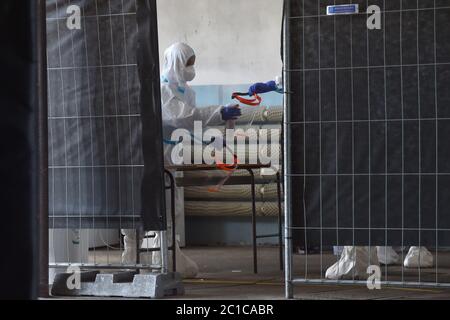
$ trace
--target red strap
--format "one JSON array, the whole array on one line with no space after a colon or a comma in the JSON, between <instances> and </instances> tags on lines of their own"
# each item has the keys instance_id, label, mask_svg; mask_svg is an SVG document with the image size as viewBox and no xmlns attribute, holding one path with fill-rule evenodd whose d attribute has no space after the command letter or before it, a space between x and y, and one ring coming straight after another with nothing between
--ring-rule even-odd
<instances>
[{"instance_id":1,"label":"red strap","mask_svg":"<svg viewBox=\"0 0 450 320\"><path fill-rule=\"evenodd\" d=\"M233 155L233 164L227 164L223 163L219 160L216 160L216 167L220 170L227 171L231 171L236 169L238 164L238 159L236 155Z\"/></svg>"},{"instance_id":2,"label":"red strap","mask_svg":"<svg viewBox=\"0 0 450 320\"><path fill-rule=\"evenodd\" d=\"M236 99L242 103L251 106L257 106L261 104L262 99L259 95L255 94L254 93L253 99L248 99L244 98L237 93L233 93L232 96L232 98Z\"/></svg>"}]
</instances>

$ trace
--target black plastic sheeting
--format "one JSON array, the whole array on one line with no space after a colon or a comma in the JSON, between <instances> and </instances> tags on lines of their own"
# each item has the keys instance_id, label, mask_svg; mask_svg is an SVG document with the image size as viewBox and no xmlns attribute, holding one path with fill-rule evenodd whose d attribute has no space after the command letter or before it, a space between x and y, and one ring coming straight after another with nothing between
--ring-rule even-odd
<instances>
[{"instance_id":1,"label":"black plastic sheeting","mask_svg":"<svg viewBox=\"0 0 450 320\"><path fill-rule=\"evenodd\" d=\"M38 32L45 24L44 17L40 12L39 7L44 2L32 0L5 0L0 2L0 36L1 40L0 61L0 105L3 113L0 119L0 144L2 151L0 159L0 173L1 187L0 198L2 207L1 212L0 233L4 240L0 262L0 273L2 277L0 285L0 299L31 299L37 297L38 287L38 252L39 239L38 228L39 198L39 122L42 110L40 86L43 85L39 77L42 73L44 66L42 66L43 47L39 42Z\"/></svg>"},{"instance_id":2,"label":"black plastic sheeting","mask_svg":"<svg viewBox=\"0 0 450 320\"><path fill-rule=\"evenodd\" d=\"M49 113L49 227L54 228L135 228L142 225L145 230L165 230L163 169L161 126L156 1L114 0L83 1L47 0L48 83ZM81 9L79 29L75 20L77 8Z\"/></svg>"},{"instance_id":3,"label":"black plastic sheeting","mask_svg":"<svg viewBox=\"0 0 450 320\"><path fill-rule=\"evenodd\" d=\"M290 76L292 96L291 114L292 190L293 205L294 243L299 246L342 245L424 245L432 247L450 245L450 151L448 139L450 135L450 29L450 1L356 0L349 2L359 4L360 15L326 16L326 5L350 3L346 1L292 0L290 23ZM367 5L378 5L381 10L381 30L368 30L367 23Z\"/></svg>"}]
</instances>

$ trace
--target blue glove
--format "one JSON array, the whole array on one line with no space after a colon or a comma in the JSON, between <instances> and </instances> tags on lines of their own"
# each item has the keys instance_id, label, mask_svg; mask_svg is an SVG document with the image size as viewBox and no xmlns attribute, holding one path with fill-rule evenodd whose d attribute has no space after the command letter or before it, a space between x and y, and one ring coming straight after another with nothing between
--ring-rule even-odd
<instances>
[{"instance_id":1,"label":"blue glove","mask_svg":"<svg viewBox=\"0 0 450 320\"><path fill-rule=\"evenodd\" d=\"M259 94L268 92L277 91L278 87L277 89L276 82L274 81L268 81L270 82L262 83L256 83L251 86L250 87L248 93L251 97L252 96L255 94Z\"/></svg>"},{"instance_id":2,"label":"blue glove","mask_svg":"<svg viewBox=\"0 0 450 320\"><path fill-rule=\"evenodd\" d=\"M240 115L241 117L241 111L238 104L230 104L232 105L228 105L222 108L220 112L221 112L222 118L225 121L232 120L236 120Z\"/></svg>"}]
</instances>

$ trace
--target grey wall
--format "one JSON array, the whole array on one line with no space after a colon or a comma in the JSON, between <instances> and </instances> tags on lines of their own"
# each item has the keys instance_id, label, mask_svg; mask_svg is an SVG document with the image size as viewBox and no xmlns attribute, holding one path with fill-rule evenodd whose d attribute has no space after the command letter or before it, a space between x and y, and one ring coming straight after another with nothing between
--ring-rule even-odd
<instances>
[{"instance_id":1,"label":"grey wall","mask_svg":"<svg viewBox=\"0 0 450 320\"><path fill-rule=\"evenodd\" d=\"M252 226L250 217L186 217L186 244L203 246L208 245L250 245L252 242L251 234ZM257 235L273 234L278 232L277 219L274 217L257 217ZM272 238L266 238L257 240L259 244L277 244L278 238L274 237Z\"/></svg>"},{"instance_id":2,"label":"grey wall","mask_svg":"<svg viewBox=\"0 0 450 320\"><path fill-rule=\"evenodd\" d=\"M158 16L160 56L162 57L164 50L173 42L182 41L188 43L196 50L197 58L196 64L197 72L197 78L193 81L192 85L225 84L245 84L258 81L273 79L276 75L281 74L280 43L282 8L282 0L157 0Z\"/></svg>"}]
</instances>

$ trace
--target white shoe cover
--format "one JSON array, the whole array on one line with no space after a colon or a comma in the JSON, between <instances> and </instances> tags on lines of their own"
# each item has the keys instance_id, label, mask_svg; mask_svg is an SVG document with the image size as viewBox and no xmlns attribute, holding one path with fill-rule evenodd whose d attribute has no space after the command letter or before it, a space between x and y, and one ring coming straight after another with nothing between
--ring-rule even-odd
<instances>
[{"instance_id":1,"label":"white shoe cover","mask_svg":"<svg viewBox=\"0 0 450 320\"><path fill-rule=\"evenodd\" d=\"M136 262L137 255L136 236L136 231L133 229L122 229L122 233L124 236L124 250L122 254L122 263L125 264L135 264Z\"/></svg>"},{"instance_id":2,"label":"white shoe cover","mask_svg":"<svg viewBox=\"0 0 450 320\"><path fill-rule=\"evenodd\" d=\"M176 261L177 271L185 278L193 278L197 275L199 270L197 264L180 250L178 241L176 241ZM122 254L122 263L127 264L134 264L136 261L136 235L135 230L129 229L123 229L122 232L124 235L124 250ZM160 246L160 240L159 233L155 233L153 238L149 239L150 248L156 248ZM160 252L158 251L153 251L151 257L151 264L155 264L159 265L161 263ZM172 269L172 256L170 250L168 259L169 265L169 270ZM143 255L144 259L140 262L145 263L149 263L146 255ZM171 246L171 239L168 239L168 245Z\"/></svg>"},{"instance_id":3,"label":"white shoe cover","mask_svg":"<svg viewBox=\"0 0 450 320\"><path fill-rule=\"evenodd\" d=\"M325 276L328 279L334 280L343 279L363 279L368 277L367 269L369 265L378 265L378 261L376 253L375 247L359 246L345 246L342 252L340 259L333 265L327 269ZM370 260L369 257L369 251L370 253Z\"/></svg>"},{"instance_id":4,"label":"white shoe cover","mask_svg":"<svg viewBox=\"0 0 450 320\"><path fill-rule=\"evenodd\" d=\"M176 241L176 271L181 274L183 278L194 278L198 274L199 270L198 265L190 258L181 251L179 246L179 242ZM159 251L152 252L152 264L157 264L157 265L161 264L161 256ZM151 247L159 247L160 244L158 232L154 239L153 246ZM172 255L170 250L168 259L169 265L169 270L173 269L172 268ZM169 247L171 244L169 242Z\"/></svg>"},{"instance_id":5,"label":"white shoe cover","mask_svg":"<svg viewBox=\"0 0 450 320\"><path fill-rule=\"evenodd\" d=\"M393 265L398 263L400 259L398 254L395 252L391 246L378 246L377 249L377 253L378 259L380 264L387 265Z\"/></svg>"},{"instance_id":6,"label":"white shoe cover","mask_svg":"<svg viewBox=\"0 0 450 320\"><path fill-rule=\"evenodd\" d=\"M408 253L404 260L404 267L411 268L418 268L419 266L419 258L420 260L420 267L423 268L428 268L433 267L434 263L433 255L428 251L426 247L423 247L411 246Z\"/></svg>"}]
</instances>

